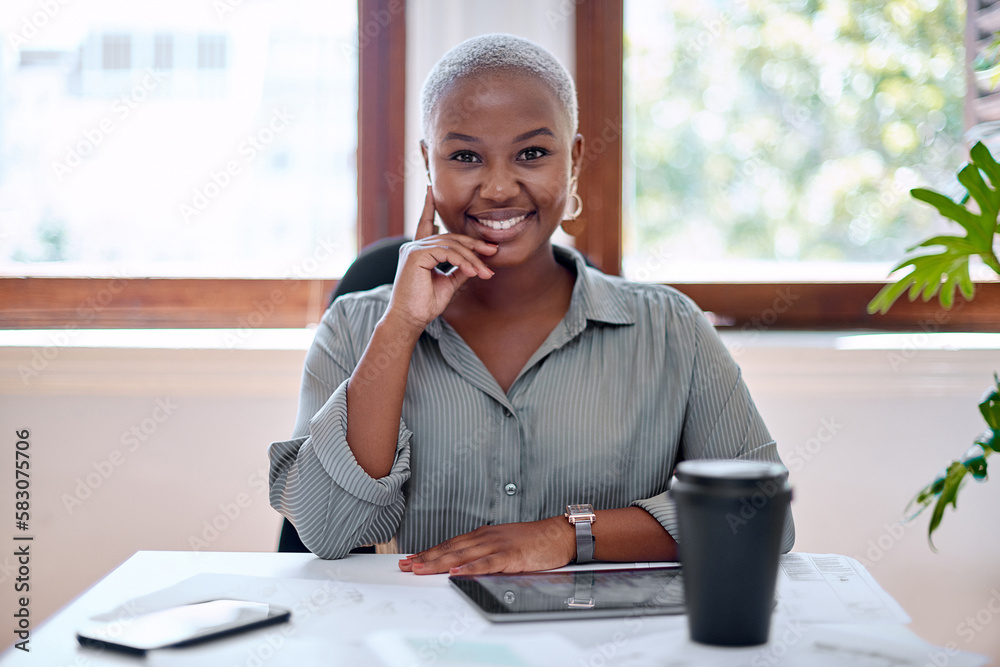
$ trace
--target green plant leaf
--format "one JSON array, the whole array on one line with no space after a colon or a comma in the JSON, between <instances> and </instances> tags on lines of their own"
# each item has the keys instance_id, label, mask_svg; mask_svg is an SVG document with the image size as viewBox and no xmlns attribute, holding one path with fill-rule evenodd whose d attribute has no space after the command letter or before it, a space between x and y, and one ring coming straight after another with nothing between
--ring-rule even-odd
<instances>
[{"instance_id":1,"label":"green plant leaf","mask_svg":"<svg viewBox=\"0 0 1000 667\"><path fill-rule=\"evenodd\" d=\"M905 515L905 521L911 521L924 511L943 490L945 481L947 474L947 468L936 477L934 481L923 488L909 502L904 513ZM914 506L919 506L917 509L913 510Z\"/></svg>"},{"instance_id":2,"label":"green plant leaf","mask_svg":"<svg viewBox=\"0 0 1000 667\"><path fill-rule=\"evenodd\" d=\"M971 255L979 252L980 246L970 242L961 237L949 236L943 235L930 238L908 249L910 251L923 247L943 246L958 252Z\"/></svg>"},{"instance_id":3,"label":"green plant leaf","mask_svg":"<svg viewBox=\"0 0 1000 667\"><path fill-rule=\"evenodd\" d=\"M976 481L981 481L986 479L988 467L986 462L986 458L992 451L977 441L964 453L961 463L973 477Z\"/></svg>"},{"instance_id":4,"label":"green plant leaf","mask_svg":"<svg viewBox=\"0 0 1000 667\"><path fill-rule=\"evenodd\" d=\"M943 487L933 511L928 530L928 540L932 550L936 552L937 550L933 543L932 537L934 532L939 526L946 508L949 504L957 510L957 493L968 470L959 461L953 461L948 468Z\"/></svg>"},{"instance_id":5,"label":"green plant leaf","mask_svg":"<svg viewBox=\"0 0 1000 667\"><path fill-rule=\"evenodd\" d=\"M994 377L995 386L988 389L982 398L979 404L979 409L988 425L994 432L1000 431L1000 377L995 372Z\"/></svg>"},{"instance_id":6,"label":"green plant leaf","mask_svg":"<svg viewBox=\"0 0 1000 667\"><path fill-rule=\"evenodd\" d=\"M907 291L911 283L905 277L894 283L890 283L881 288L880 290L867 306L867 313L872 314L879 313L884 315L900 296Z\"/></svg>"},{"instance_id":7,"label":"green plant leaf","mask_svg":"<svg viewBox=\"0 0 1000 667\"><path fill-rule=\"evenodd\" d=\"M986 174L990 181L994 190L1000 190L1000 163L997 163L985 145L981 142L977 142L970 151L970 156L973 163ZM1000 67L998 67L998 74L1000 74Z\"/></svg>"},{"instance_id":8,"label":"green plant leaf","mask_svg":"<svg viewBox=\"0 0 1000 667\"><path fill-rule=\"evenodd\" d=\"M923 201L935 207L941 215L959 224L967 231L978 229L980 222L979 217L963 206L955 202L946 196L935 191L921 188L913 188L910 195L919 201Z\"/></svg>"},{"instance_id":9,"label":"green plant leaf","mask_svg":"<svg viewBox=\"0 0 1000 667\"><path fill-rule=\"evenodd\" d=\"M973 164L966 164L958 173L958 180L968 191L979 207L980 214L975 216L975 222L968 230L970 235L982 240L986 237L985 232L991 235L994 222L997 218L997 213L1000 208L996 191L989 188L986 184L978 167ZM983 221L989 221L985 225Z\"/></svg>"},{"instance_id":10,"label":"green plant leaf","mask_svg":"<svg viewBox=\"0 0 1000 667\"><path fill-rule=\"evenodd\" d=\"M913 252L922 248L937 248L936 252L906 258L890 271L890 275L904 269L910 270L882 288L869 303L867 309L870 314L885 313L905 292L911 301L921 298L926 302L938 294L941 306L949 310L954 304L956 291L960 291L968 299L973 299L975 287L969 272L970 257L978 256L1000 276L1000 264L993 248L994 236L1000 233L1000 165L980 141L970 151L971 162L963 166L958 173L959 182L966 188L968 194L960 204L938 192L923 188L910 190L913 197L934 207L943 216L957 223L965 232L964 236L940 235L929 238L907 250ZM967 209L969 197L974 200L979 210L974 211Z\"/></svg>"}]
</instances>

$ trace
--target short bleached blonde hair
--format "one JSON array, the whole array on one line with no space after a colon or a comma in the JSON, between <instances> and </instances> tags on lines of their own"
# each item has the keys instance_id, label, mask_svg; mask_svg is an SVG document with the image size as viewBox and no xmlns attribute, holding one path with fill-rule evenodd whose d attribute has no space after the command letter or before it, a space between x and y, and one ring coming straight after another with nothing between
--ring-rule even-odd
<instances>
[{"instance_id":1,"label":"short bleached blonde hair","mask_svg":"<svg viewBox=\"0 0 1000 667\"><path fill-rule=\"evenodd\" d=\"M509 34L493 33L470 38L451 49L432 68L423 85L421 95L422 126L424 138L428 139L430 123L438 102L451 86L466 77L497 72L521 73L536 76L545 82L556 95L569 119L571 129L575 134L578 123L578 109L575 85L568 71L550 52L532 41Z\"/></svg>"}]
</instances>

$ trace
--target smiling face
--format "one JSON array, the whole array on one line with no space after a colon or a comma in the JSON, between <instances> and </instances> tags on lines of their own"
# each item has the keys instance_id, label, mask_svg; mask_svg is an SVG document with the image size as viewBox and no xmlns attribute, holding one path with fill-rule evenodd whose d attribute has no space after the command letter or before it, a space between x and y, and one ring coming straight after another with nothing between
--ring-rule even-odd
<instances>
[{"instance_id":1,"label":"smiling face","mask_svg":"<svg viewBox=\"0 0 1000 667\"><path fill-rule=\"evenodd\" d=\"M582 154L582 137L574 135L568 115L547 83L526 73L495 73L461 80L441 96L430 119L429 129L423 149L431 174L436 209L448 231L468 235L501 246L498 253L485 261L495 267L518 264L548 249L548 240L565 215L569 181Z\"/></svg>"}]
</instances>

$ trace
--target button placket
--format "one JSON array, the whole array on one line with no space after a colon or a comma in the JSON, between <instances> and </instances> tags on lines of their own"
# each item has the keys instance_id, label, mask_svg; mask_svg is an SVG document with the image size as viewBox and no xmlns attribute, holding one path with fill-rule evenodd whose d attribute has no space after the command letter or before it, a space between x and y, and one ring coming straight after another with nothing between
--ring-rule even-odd
<instances>
[{"instance_id":1,"label":"button placket","mask_svg":"<svg viewBox=\"0 0 1000 667\"><path fill-rule=\"evenodd\" d=\"M502 522L510 522L517 521L520 514L521 486L520 472L521 468L521 454L520 430L516 414L511 405L501 403L501 449L498 468L499 476L500 496L499 513L502 518Z\"/></svg>"}]
</instances>

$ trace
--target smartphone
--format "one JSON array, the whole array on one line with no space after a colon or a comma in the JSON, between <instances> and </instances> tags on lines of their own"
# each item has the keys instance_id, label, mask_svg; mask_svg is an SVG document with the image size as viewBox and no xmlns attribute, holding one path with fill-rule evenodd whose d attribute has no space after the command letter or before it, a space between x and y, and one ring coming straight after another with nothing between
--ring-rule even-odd
<instances>
[{"instance_id":1,"label":"smartphone","mask_svg":"<svg viewBox=\"0 0 1000 667\"><path fill-rule=\"evenodd\" d=\"M290 620L290 610L265 603L231 599L216 599L202 602L182 605L113 622L97 624L80 630L76 635L80 645L97 648L108 648L136 654L144 654L149 650L160 648L185 646L210 639Z\"/></svg>"}]
</instances>

